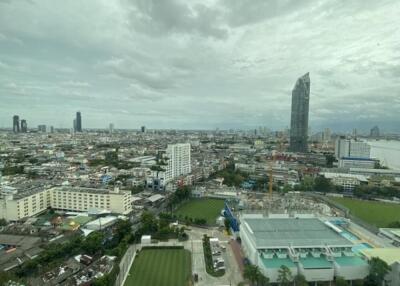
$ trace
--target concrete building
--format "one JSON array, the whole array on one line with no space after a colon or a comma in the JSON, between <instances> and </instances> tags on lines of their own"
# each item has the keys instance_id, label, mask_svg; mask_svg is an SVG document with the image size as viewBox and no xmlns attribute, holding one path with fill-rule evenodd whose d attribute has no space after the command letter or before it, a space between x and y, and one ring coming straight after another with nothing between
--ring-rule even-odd
<instances>
[{"instance_id":1,"label":"concrete building","mask_svg":"<svg viewBox=\"0 0 400 286\"><path fill-rule=\"evenodd\" d=\"M380 131L378 126L374 126L370 131L370 137L374 138L378 138L380 135Z\"/></svg>"},{"instance_id":2,"label":"concrete building","mask_svg":"<svg viewBox=\"0 0 400 286\"><path fill-rule=\"evenodd\" d=\"M21 129L22 134L23 133L27 133L27 121L24 119L22 119L21 122L21 127L20 125Z\"/></svg>"},{"instance_id":3,"label":"concrete building","mask_svg":"<svg viewBox=\"0 0 400 286\"><path fill-rule=\"evenodd\" d=\"M366 158L370 158L370 145L364 142L343 138L345 137L341 137L336 140L335 147L335 155L337 159L340 159L344 157Z\"/></svg>"},{"instance_id":4,"label":"concrete building","mask_svg":"<svg viewBox=\"0 0 400 286\"><path fill-rule=\"evenodd\" d=\"M82 132L82 122L81 113L79 110L76 114L76 127L75 132Z\"/></svg>"},{"instance_id":5,"label":"concrete building","mask_svg":"<svg viewBox=\"0 0 400 286\"><path fill-rule=\"evenodd\" d=\"M14 115L13 118L13 131L14 133L18 133L20 132L20 128L19 117L18 115Z\"/></svg>"},{"instance_id":6,"label":"concrete building","mask_svg":"<svg viewBox=\"0 0 400 286\"><path fill-rule=\"evenodd\" d=\"M347 157L341 157L343 158L339 159L339 167L342 168L356 168L373 169L375 166L376 161L372 159L367 158Z\"/></svg>"},{"instance_id":7,"label":"concrete building","mask_svg":"<svg viewBox=\"0 0 400 286\"><path fill-rule=\"evenodd\" d=\"M42 188L35 188L30 190L18 192L15 188L11 188L3 186L1 191L0 200L0 217L10 221L16 221L39 214L50 207L58 210L69 211L85 212L91 209L102 209L107 210L113 213L124 214L130 213L132 209L131 202L131 195L130 191L85 188L73 187L55 187L50 189Z\"/></svg>"},{"instance_id":8,"label":"concrete building","mask_svg":"<svg viewBox=\"0 0 400 286\"><path fill-rule=\"evenodd\" d=\"M336 186L341 186L345 192L351 192L357 186L361 184L367 184L368 182L368 177L364 176L365 175L351 174L342 173L326 172L321 172L320 174L324 176L325 178L329 180Z\"/></svg>"},{"instance_id":9,"label":"concrete building","mask_svg":"<svg viewBox=\"0 0 400 286\"><path fill-rule=\"evenodd\" d=\"M309 109L310 87L310 82L309 73L307 73L298 79L292 92L291 122L290 133L290 144L289 149L293 152L302 152L304 153L308 151L308 121Z\"/></svg>"},{"instance_id":10,"label":"concrete building","mask_svg":"<svg viewBox=\"0 0 400 286\"><path fill-rule=\"evenodd\" d=\"M386 262L390 266L391 270L385 277L386 285L391 286L396 286L400 285L400 248L373 248L371 249L366 249L362 250L362 254L369 259L374 258L372 257L377 257Z\"/></svg>"},{"instance_id":11,"label":"concrete building","mask_svg":"<svg viewBox=\"0 0 400 286\"><path fill-rule=\"evenodd\" d=\"M191 171L191 147L190 143L181 143L179 144L172 144L167 146L166 155L168 158L168 164L166 170L165 180L168 180L176 178L180 176L189 174Z\"/></svg>"},{"instance_id":12,"label":"concrete building","mask_svg":"<svg viewBox=\"0 0 400 286\"><path fill-rule=\"evenodd\" d=\"M256 214L248 214L241 217L240 235L244 252L251 262L259 267L262 273L268 277L273 284L277 282L280 266L285 265L290 269L293 276L299 274L303 274L308 282L325 281L333 281L335 276L340 276L347 280L363 279L368 273L368 263L356 255L352 251L353 244L348 240L339 234L341 230L328 221L323 221L310 215L299 215L295 218L284 215L266 217Z\"/></svg>"},{"instance_id":13,"label":"concrete building","mask_svg":"<svg viewBox=\"0 0 400 286\"><path fill-rule=\"evenodd\" d=\"M46 125L42 124L43 125L38 125L38 131L44 133L46 133L47 129Z\"/></svg>"}]
</instances>

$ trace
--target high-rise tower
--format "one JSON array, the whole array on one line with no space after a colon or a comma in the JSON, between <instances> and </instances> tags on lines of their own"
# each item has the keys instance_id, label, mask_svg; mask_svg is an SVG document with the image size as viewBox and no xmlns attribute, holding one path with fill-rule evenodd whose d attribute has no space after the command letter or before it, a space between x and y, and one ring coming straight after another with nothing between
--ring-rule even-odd
<instances>
[{"instance_id":1,"label":"high-rise tower","mask_svg":"<svg viewBox=\"0 0 400 286\"><path fill-rule=\"evenodd\" d=\"M21 126L20 126L22 134L23 133L27 133L27 121L24 119L22 119L21 122Z\"/></svg>"},{"instance_id":2,"label":"high-rise tower","mask_svg":"<svg viewBox=\"0 0 400 286\"><path fill-rule=\"evenodd\" d=\"M76 132L82 132L82 124L81 113L79 110L76 114Z\"/></svg>"},{"instance_id":3,"label":"high-rise tower","mask_svg":"<svg viewBox=\"0 0 400 286\"><path fill-rule=\"evenodd\" d=\"M308 122L309 110L310 88L310 80L309 73L307 73L298 79L292 92L291 120L290 137L290 151L295 152L308 152L308 146L307 142L308 136Z\"/></svg>"},{"instance_id":4,"label":"high-rise tower","mask_svg":"<svg viewBox=\"0 0 400 286\"><path fill-rule=\"evenodd\" d=\"M18 115L14 115L13 118L13 132L15 133L19 133L20 131L20 126L19 117Z\"/></svg>"}]
</instances>

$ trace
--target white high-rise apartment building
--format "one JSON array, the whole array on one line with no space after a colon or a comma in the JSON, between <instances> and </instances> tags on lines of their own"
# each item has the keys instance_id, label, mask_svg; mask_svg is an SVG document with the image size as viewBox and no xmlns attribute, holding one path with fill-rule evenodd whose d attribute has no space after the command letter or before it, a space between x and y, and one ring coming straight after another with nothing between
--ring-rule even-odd
<instances>
[{"instance_id":1,"label":"white high-rise apartment building","mask_svg":"<svg viewBox=\"0 0 400 286\"><path fill-rule=\"evenodd\" d=\"M353 158L370 158L370 145L364 142L347 139L343 138L339 138L336 140L335 149L335 155L337 159L352 157Z\"/></svg>"},{"instance_id":2,"label":"white high-rise apartment building","mask_svg":"<svg viewBox=\"0 0 400 286\"><path fill-rule=\"evenodd\" d=\"M172 144L167 146L166 155L168 158L168 166L166 170L166 180L173 179L183 175L189 174L191 171L191 145L188 143L182 143L178 144Z\"/></svg>"}]
</instances>

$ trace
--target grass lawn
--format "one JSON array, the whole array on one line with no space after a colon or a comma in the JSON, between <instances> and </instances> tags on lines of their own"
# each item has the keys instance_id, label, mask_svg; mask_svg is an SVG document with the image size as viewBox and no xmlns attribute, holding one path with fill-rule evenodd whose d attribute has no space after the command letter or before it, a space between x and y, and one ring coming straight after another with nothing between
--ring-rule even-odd
<instances>
[{"instance_id":1,"label":"grass lawn","mask_svg":"<svg viewBox=\"0 0 400 286\"><path fill-rule=\"evenodd\" d=\"M338 198L330 198L335 201L350 209L351 214L358 217L363 220L378 227L387 227L389 223L396 221L400 221L400 205L398 204L387 203L371 201L367 201L348 198Z\"/></svg>"},{"instance_id":2,"label":"grass lawn","mask_svg":"<svg viewBox=\"0 0 400 286\"><path fill-rule=\"evenodd\" d=\"M164 249L143 249L136 258L129 272L129 275L124 285L128 286L188 286L191 278L191 255L188 250L180 249Z\"/></svg>"},{"instance_id":3,"label":"grass lawn","mask_svg":"<svg viewBox=\"0 0 400 286\"><path fill-rule=\"evenodd\" d=\"M188 216L188 217L201 219L202 218L207 219L207 224L215 224L218 216L220 216L220 212L224 207L224 200L220 199L213 199L206 198L202 199L192 199L184 203L176 210L175 214L182 217Z\"/></svg>"}]
</instances>

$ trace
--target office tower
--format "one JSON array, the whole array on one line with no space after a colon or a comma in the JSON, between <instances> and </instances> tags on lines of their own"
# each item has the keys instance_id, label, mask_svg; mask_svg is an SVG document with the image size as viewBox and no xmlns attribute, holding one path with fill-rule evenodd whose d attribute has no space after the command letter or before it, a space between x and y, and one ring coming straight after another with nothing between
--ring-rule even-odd
<instances>
[{"instance_id":1,"label":"office tower","mask_svg":"<svg viewBox=\"0 0 400 286\"><path fill-rule=\"evenodd\" d=\"M13 132L15 133L19 133L20 131L19 117L18 115L14 115L13 118Z\"/></svg>"},{"instance_id":2,"label":"office tower","mask_svg":"<svg viewBox=\"0 0 400 286\"><path fill-rule=\"evenodd\" d=\"M342 136L337 139L335 145L335 155L337 159L346 158L363 158L365 159L370 158L370 145L364 142L348 139Z\"/></svg>"},{"instance_id":3,"label":"office tower","mask_svg":"<svg viewBox=\"0 0 400 286\"><path fill-rule=\"evenodd\" d=\"M370 131L370 137L377 138L380 136L380 131L378 126L374 126Z\"/></svg>"},{"instance_id":4,"label":"office tower","mask_svg":"<svg viewBox=\"0 0 400 286\"><path fill-rule=\"evenodd\" d=\"M308 126L309 104L310 86L310 82L309 73L307 73L298 79L292 92L291 124L290 133L290 145L289 149L293 152L308 152L307 138L308 140Z\"/></svg>"},{"instance_id":5,"label":"office tower","mask_svg":"<svg viewBox=\"0 0 400 286\"><path fill-rule=\"evenodd\" d=\"M146 127L145 126L141 126L141 132L144 133L146 132Z\"/></svg>"},{"instance_id":6,"label":"office tower","mask_svg":"<svg viewBox=\"0 0 400 286\"><path fill-rule=\"evenodd\" d=\"M46 133L47 129L46 131L46 125L41 124L43 125L38 125L38 131L41 132Z\"/></svg>"},{"instance_id":7,"label":"office tower","mask_svg":"<svg viewBox=\"0 0 400 286\"><path fill-rule=\"evenodd\" d=\"M114 126L113 122L112 124L111 122L109 125L109 134L113 134Z\"/></svg>"},{"instance_id":8,"label":"office tower","mask_svg":"<svg viewBox=\"0 0 400 286\"><path fill-rule=\"evenodd\" d=\"M24 119L22 119L21 122L21 127L20 125L21 129L22 134L23 133L27 133L27 121Z\"/></svg>"},{"instance_id":9,"label":"office tower","mask_svg":"<svg viewBox=\"0 0 400 286\"><path fill-rule=\"evenodd\" d=\"M77 132L77 123L75 118L73 121L73 132Z\"/></svg>"},{"instance_id":10,"label":"office tower","mask_svg":"<svg viewBox=\"0 0 400 286\"><path fill-rule=\"evenodd\" d=\"M50 133L54 133L54 127L52 126L50 126Z\"/></svg>"},{"instance_id":11,"label":"office tower","mask_svg":"<svg viewBox=\"0 0 400 286\"><path fill-rule=\"evenodd\" d=\"M166 155L168 158L168 165L166 169L166 178L176 178L182 175L190 174L191 170L191 145L188 143L183 143L179 144L171 144L167 146Z\"/></svg>"},{"instance_id":12,"label":"office tower","mask_svg":"<svg viewBox=\"0 0 400 286\"><path fill-rule=\"evenodd\" d=\"M82 132L82 123L81 112L78 111L76 114L76 132Z\"/></svg>"}]
</instances>

